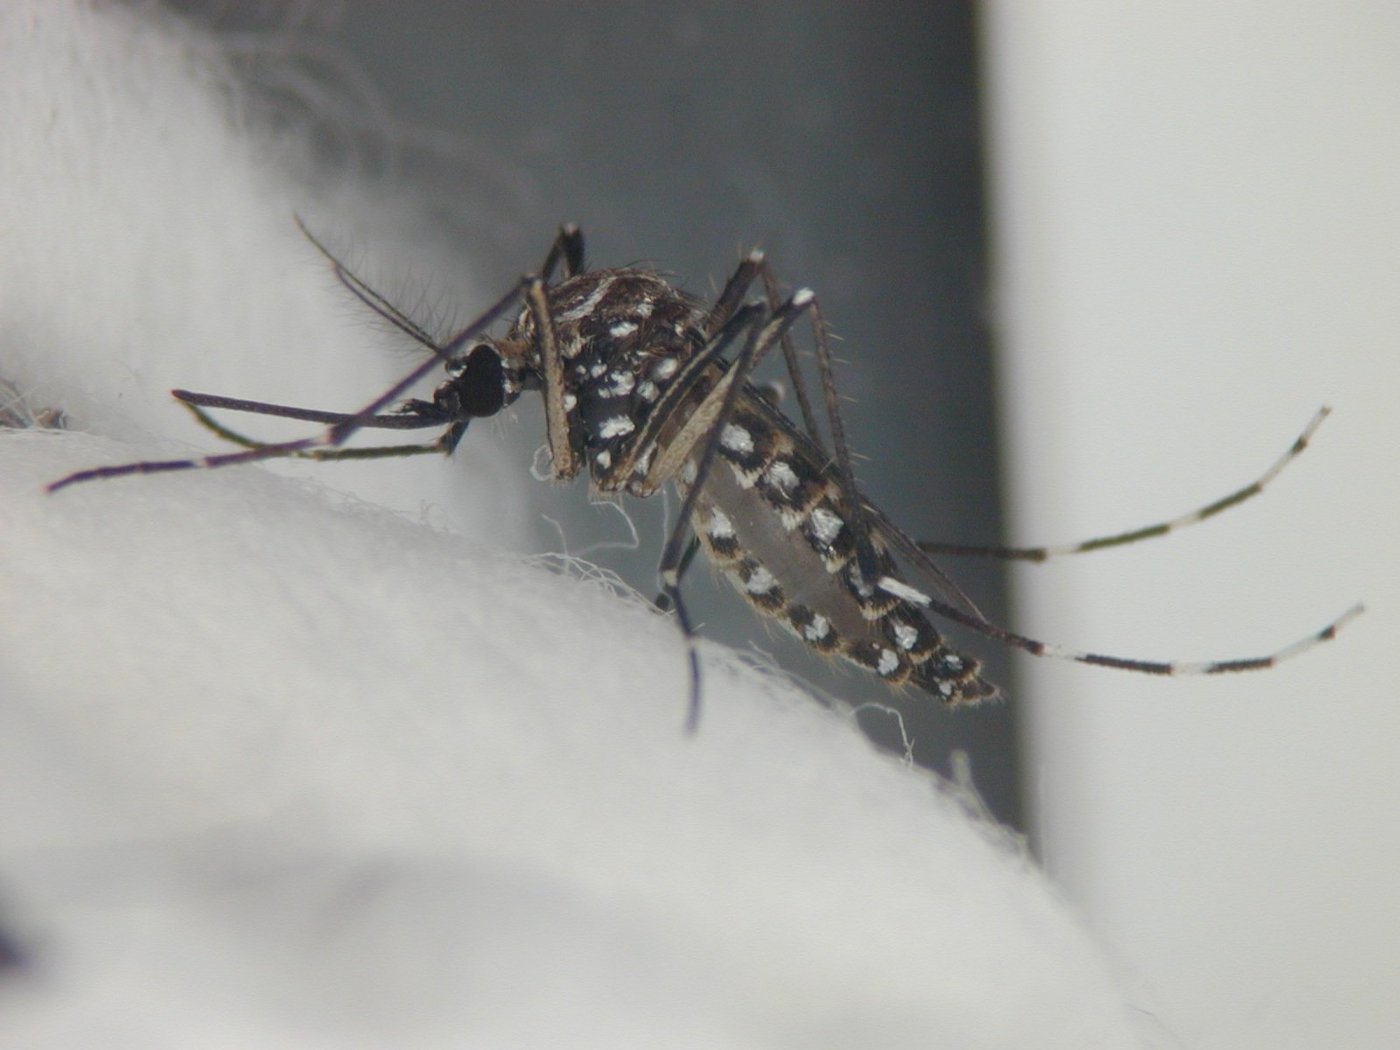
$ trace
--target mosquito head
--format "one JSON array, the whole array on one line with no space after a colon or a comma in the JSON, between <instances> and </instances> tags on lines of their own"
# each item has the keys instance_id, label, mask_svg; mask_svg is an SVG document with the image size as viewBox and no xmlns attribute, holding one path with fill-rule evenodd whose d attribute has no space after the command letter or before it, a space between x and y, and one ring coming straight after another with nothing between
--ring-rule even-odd
<instances>
[{"instance_id":1,"label":"mosquito head","mask_svg":"<svg viewBox=\"0 0 1400 1050\"><path fill-rule=\"evenodd\" d=\"M477 343L448 368L448 378L436 391L434 400L453 415L462 418L491 417L519 396L520 386L503 361L502 353L493 342Z\"/></svg>"}]
</instances>

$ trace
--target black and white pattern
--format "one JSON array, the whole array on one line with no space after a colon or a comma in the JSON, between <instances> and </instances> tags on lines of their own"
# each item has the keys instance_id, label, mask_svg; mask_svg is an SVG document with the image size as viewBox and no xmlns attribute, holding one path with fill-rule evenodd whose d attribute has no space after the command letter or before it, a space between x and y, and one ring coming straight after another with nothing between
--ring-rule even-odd
<instances>
[{"instance_id":1,"label":"black and white pattern","mask_svg":"<svg viewBox=\"0 0 1400 1050\"><path fill-rule=\"evenodd\" d=\"M761 252L746 255L713 305L704 306L652 271L636 268L585 270L578 229L564 227L537 276L528 277L446 344L440 344L320 247L345 287L433 354L358 413L337 413L181 391L173 392L206 426L244 450L196 459L142 462L81 471L52 483L51 492L84 481L132 474L227 466L286 455L328 460L451 453L473 419L492 416L530 390L542 395L553 476L565 480L586 472L594 489L648 498L669 482L683 495L683 510L660 559L661 607L674 609L688 645L691 674L690 727L699 717L700 669L680 585L697 544L753 607L816 651L860 666L895 687L910 686L951 705L975 704L998 695L974 659L951 647L934 626L935 616L1031 653L1152 674L1214 674L1267 668L1330 638L1362 608L1357 605L1321 630L1268 656L1193 662L1141 660L1056 647L991 624L929 558L931 552L1038 560L1144 540L1198 522L1256 495L1305 447L1328 410L1321 410L1286 454L1256 481L1189 514L1151 526L1062 547L1000 548L914 542L895 526L857 489L840 417L825 330L816 297L805 288L782 300ZM313 437L278 444L258 443L220 425L205 408L274 415L327 425ZM771 395L747 382L754 365L775 346L783 351L803 420L801 427L782 414ZM790 339L790 329L802 317L809 319L832 450L825 450ZM443 428L437 440L420 444L344 447L355 432L366 429ZM431 401L398 399L441 362L447 370ZM513 312L510 328L497 338L489 330ZM747 301L757 281L765 296Z\"/></svg>"}]
</instances>

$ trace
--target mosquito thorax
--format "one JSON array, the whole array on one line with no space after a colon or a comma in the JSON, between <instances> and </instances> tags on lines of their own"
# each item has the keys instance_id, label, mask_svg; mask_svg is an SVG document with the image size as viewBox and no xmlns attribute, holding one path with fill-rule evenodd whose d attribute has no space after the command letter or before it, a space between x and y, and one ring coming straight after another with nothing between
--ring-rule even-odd
<instances>
[{"instance_id":1,"label":"mosquito thorax","mask_svg":"<svg viewBox=\"0 0 1400 1050\"><path fill-rule=\"evenodd\" d=\"M568 425L568 441L577 459L585 465L595 486L605 491L629 488L630 474L617 469L622 462L638 463L634 446L662 395L680 372L683 364L705 345L704 314L697 304L659 275L641 268L590 271L565 279L548 290L548 304L562 366L560 404ZM528 309L518 317L506 340L512 343L537 344L534 317ZM544 388L544 365L537 352L530 362Z\"/></svg>"}]
</instances>

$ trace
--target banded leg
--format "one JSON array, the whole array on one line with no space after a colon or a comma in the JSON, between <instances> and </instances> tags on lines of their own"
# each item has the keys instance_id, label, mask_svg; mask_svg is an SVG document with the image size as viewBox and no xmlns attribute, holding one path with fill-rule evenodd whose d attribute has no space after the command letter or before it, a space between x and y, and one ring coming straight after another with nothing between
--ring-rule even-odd
<instances>
[{"instance_id":1,"label":"banded leg","mask_svg":"<svg viewBox=\"0 0 1400 1050\"><path fill-rule=\"evenodd\" d=\"M1261 475L1246 485L1215 501L1169 520L1075 543L1051 546L1027 547L978 546L918 540L918 547L926 553L985 557L1042 562L1052 558L1126 545L1165 535L1207 520L1258 495L1292 462L1308 447L1315 432L1331 411L1327 406L1322 406L1287 451Z\"/></svg>"},{"instance_id":2,"label":"banded leg","mask_svg":"<svg viewBox=\"0 0 1400 1050\"><path fill-rule=\"evenodd\" d=\"M989 621L979 614L961 609L922 592L898 579L885 575L874 585L883 592L913 603L935 614L990 638L1037 656L1108 667L1140 673L1169 676L1210 675L1266 669L1333 638L1340 629L1364 611L1364 605L1357 603L1319 630L1264 656L1236 657L1199 661L1161 661L1076 650L1019 634ZM880 534L898 553L917 569L925 571L933 565L916 543L871 507L870 511Z\"/></svg>"},{"instance_id":3,"label":"banded leg","mask_svg":"<svg viewBox=\"0 0 1400 1050\"><path fill-rule=\"evenodd\" d=\"M697 536L691 535L676 569L677 587L682 583L700 549L700 541ZM671 601L665 591L660 591L653 600L653 605L661 612L668 612L671 607Z\"/></svg>"}]
</instances>

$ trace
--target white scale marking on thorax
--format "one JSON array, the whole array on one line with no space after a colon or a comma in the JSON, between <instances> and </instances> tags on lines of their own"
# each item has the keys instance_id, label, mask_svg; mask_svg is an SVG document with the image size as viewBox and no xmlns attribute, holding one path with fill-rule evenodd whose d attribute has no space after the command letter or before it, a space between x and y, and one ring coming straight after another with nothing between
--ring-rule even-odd
<instances>
[{"instance_id":1,"label":"white scale marking on thorax","mask_svg":"<svg viewBox=\"0 0 1400 1050\"><path fill-rule=\"evenodd\" d=\"M569 324L580 320L592 313L616 279L615 276L609 276L600 282L596 288L581 302L554 317L555 325Z\"/></svg>"},{"instance_id":2,"label":"white scale marking on thorax","mask_svg":"<svg viewBox=\"0 0 1400 1050\"><path fill-rule=\"evenodd\" d=\"M607 419L603 422L599 430L599 437L604 440L610 439L626 435L634 431L636 426L635 422L628 416L618 416Z\"/></svg>"},{"instance_id":3,"label":"white scale marking on thorax","mask_svg":"<svg viewBox=\"0 0 1400 1050\"><path fill-rule=\"evenodd\" d=\"M636 376L630 372L615 372L610 376L611 384L600 391L601 395L607 397L623 397L632 392L636 384Z\"/></svg>"}]
</instances>

